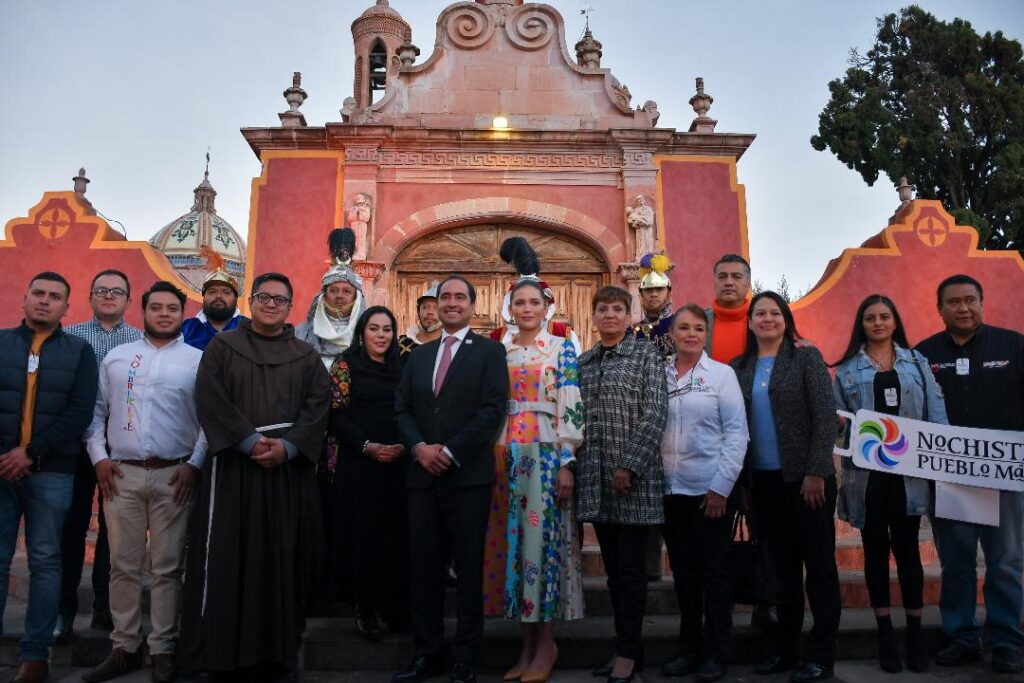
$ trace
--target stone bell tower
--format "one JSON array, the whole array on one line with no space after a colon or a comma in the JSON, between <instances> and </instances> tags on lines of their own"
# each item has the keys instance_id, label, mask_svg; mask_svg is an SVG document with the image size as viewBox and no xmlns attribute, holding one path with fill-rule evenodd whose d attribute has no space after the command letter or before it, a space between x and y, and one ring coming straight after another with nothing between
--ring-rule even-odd
<instances>
[{"instance_id":1,"label":"stone bell tower","mask_svg":"<svg viewBox=\"0 0 1024 683\"><path fill-rule=\"evenodd\" d=\"M411 28L398 12L389 6L388 0L376 0L376 4L365 11L351 25L355 54L354 96L357 110L366 109L381 98L389 79L394 77L401 65L398 53L403 44L411 46Z\"/></svg>"}]
</instances>

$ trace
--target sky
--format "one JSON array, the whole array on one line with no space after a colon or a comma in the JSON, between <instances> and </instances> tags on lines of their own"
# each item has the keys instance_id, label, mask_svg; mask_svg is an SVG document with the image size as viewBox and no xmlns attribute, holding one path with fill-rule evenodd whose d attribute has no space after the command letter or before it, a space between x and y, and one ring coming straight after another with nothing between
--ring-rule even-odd
<instances>
[{"instance_id":1,"label":"sky","mask_svg":"<svg viewBox=\"0 0 1024 683\"><path fill-rule=\"evenodd\" d=\"M211 148L210 179L217 191L217 209L244 237L248 226L251 183L261 166L239 132L240 127L280 125L276 114L287 109L281 93L299 70L309 98L301 109L310 125L339 121L341 103L354 87L351 23L374 0L145 0L3 0L0 4L0 150L0 223L23 215L49 190L70 190L79 167L84 166L91 181L87 195L102 214L121 223L130 239L145 239L191 207L193 189L202 180L207 148ZM881 0L739 0L711 3L688 0L551 0L566 20L567 42L572 47L584 29L580 10L589 5L592 32L603 44L602 64L632 90L634 104L654 99L661 113L659 127L685 131L694 115L688 103L696 76L704 76L718 132L756 133L757 138L738 164L738 177L746 190L751 260L755 278L771 288L785 275L793 292L809 289L818 279L829 260L881 230L898 205L896 191L884 175L872 188L827 152L815 152L808 143L828 96L827 82L845 73L850 47L869 48L877 19L906 3ZM1024 40L1024 0L921 0L918 4L942 19L965 18L979 33L1000 30L1013 39ZM390 0L411 26L424 61L434 45L436 20L447 0Z\"/></svg>"}]
</instances>

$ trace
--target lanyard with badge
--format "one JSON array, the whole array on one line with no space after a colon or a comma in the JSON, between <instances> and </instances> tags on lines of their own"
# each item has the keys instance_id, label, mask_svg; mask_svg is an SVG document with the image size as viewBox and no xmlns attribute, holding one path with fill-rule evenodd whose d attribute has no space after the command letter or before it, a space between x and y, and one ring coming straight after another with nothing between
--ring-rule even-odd
<instances>
[{"instance_id":1,"label":"lanyard with badge","mask_svg":"<svg viewBox=\"0 0 1024 683\"><path fill-rule=\"evenodd\" d=\"M39 355L30 352L28 362L28 367L27 369L29 374L34 374L38 370L39 364Z\"/></svg>"},{"instance_id":2,"label":"lanyard with badge","mask_svg":"<svg viewBox=\"0 0 1024 683\"><path fill-rule=\"evenodd\" d=\"M969 375L970 369L970 359L966 357L956 358L956 374L959 376L965 376Z\"/></svg>"}]
</instances>

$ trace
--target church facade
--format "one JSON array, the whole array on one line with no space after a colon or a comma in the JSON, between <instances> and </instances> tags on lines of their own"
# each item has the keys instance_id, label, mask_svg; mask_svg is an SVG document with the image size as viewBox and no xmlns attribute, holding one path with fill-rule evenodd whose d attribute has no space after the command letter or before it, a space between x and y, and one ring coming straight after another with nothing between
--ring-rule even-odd
<instances>
[{"instance_id":1,"label":"church facade","mask_svg":"<svg viewBox=\"0 0 1024 683\"><path fill-rule=\"evenodd\" d=\"M651 99L637 106L628 89L601 62L601 45L588 30L573 47L568 46L563 18L552 6L503 0L451 4L437 19L433 52L420 62L410 26L386 0L380 0L352 22L355 68L352 97L346 98L339 122L308 126L299 108L306 95L299 74L284 95L291 108L280 115L281 126L242 130L264 170L253 182L246 277L272 269L288 273L296 282L296 320L319 287L319 278L326 265L326 236L333 227L351 226L358 235L357 265L368 301L389 305L398 315L400 329L413 320L415 300L434 280L454 271L467 276L479 289L475 326L483 331L500 325L500 300L513 278L512 269L498 259L498 246L508 235L526 236L541 257L543 276L557 295L557 319L573 323L585 346L594 340L589 311L591 295L604 283L637 289L639 256L656 248L669 250L678 265L672 274L677 300L711 300L711 266L723 252L747 253L744 194L736 176L736 163L755 136L717 132L708 111L712 101L699 78L691 103L696 117L686 132L658 127L658 105Z\"/></svg>"}]
</instances>

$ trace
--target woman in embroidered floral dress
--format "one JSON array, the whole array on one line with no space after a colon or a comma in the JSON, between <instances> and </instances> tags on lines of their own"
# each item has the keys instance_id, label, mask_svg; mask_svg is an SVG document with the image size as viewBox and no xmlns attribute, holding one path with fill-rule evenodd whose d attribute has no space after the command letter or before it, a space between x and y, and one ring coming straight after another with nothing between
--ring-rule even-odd
<instances>
[{"instance_id":1,"label":"woman in embroidered floral dress","mask_svg":"<svg viewBox=\"0 0 1024 683\"><path fill-rule=\"evenodd\" d=\"M518 663L505 674L505 680L519 680L529 683L547 680L558 656L552 635L552 620L583 617L580 550L573 506L574 450L581 441L583 419L575 351L572 341L549 334L544 328L544 312L553 296L546 284L536 278L522 278L511 291L511 310L520 331L506 344L511 391L507 427L498 444L498 484L489 527L485 579L487 611L523 621L523 647ZM493 565L504 555L504 572Z\"/></svg>"}]
</instances>

